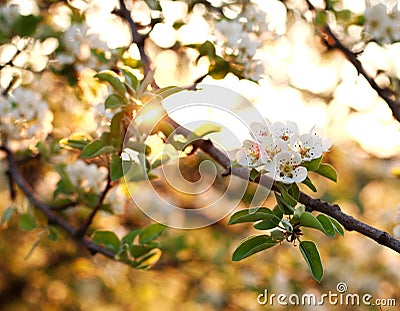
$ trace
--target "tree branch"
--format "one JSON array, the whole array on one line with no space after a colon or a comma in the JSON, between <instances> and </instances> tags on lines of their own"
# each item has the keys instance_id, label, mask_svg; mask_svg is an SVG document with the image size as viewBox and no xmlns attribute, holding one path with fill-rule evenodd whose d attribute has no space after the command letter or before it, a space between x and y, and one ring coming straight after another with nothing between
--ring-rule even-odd
<instances>
[{"instance_id":1,"label":"tree branch","mask_svg":"<svg viewBox=\"0 0 400 311\"><path fill-rule=\"evenodd\" d=\"M92 211L84 222L82 226L77 230L75 234L77 238L83 237L85 235L95 216L101 207L108 192L112 187L112 183L110 177L109 173L106 186L101 195L96 205L93 209Z\"/></svg>"},{"instance_id":2,"label":"tree branch","mask_svg":"<svg viewBox=\"0 0 400 311\"><path fill-rule=\"evenodd\" d=\"M299 202L303 204L311 211L318 211L334 218L343 225L346 230L351 231L355 231L365 236L370 238L380 244L400 253L400 240L396 239L386 232L375 228L342 212L339 206L313 198L302 192L300 192ZM231 168L231 161L223 152L216 148L210 140L199 139L194 142L193 145L201 149L218 163L232 174L245 180L249 180L249 170L246 168ZM175 128L177 133L186 136L190 135L191 131L181 126L169 117L167 117L163 120ZM270 188L273 183L272 179L265 176L262 177L253 181ZM272 190L279 191L273 184Z\"/></svg>"},{"instance_id":3,"label":"tree branch","mask_svg":"<svg viewBox=\"0 0 400 311\"><path fill-rule=\"evenodd\" d=\"M145 51L144 42L148 35L142 35L138 32L140 25L134 22L131 16L131 12L127 8L124 0L119 0L120 8L118 9L113 9L112 13L120 17L127 22L131 31L132 38L132 42L136 44L139 50L140 56L142 61L144 65L144 74L146 77L150 70L150 61ZM153 21L151 25L152 28L154 26Z\"/></svg>"},{"instance_id":4,"label":"tree branch","mask_svg":"<svg viewBox=\"0 0 400 311\"><path fill-rule=\"evenodd\" d=\"M398 102L396 102L394 94L388 89L383 89L378 85L374 79L367 74L356 54L351 51L345 46L343 44L332 31L328 25L325 25L323 29L323 35L320 36L324 42L327 46L331 48L335 48L342 52L345 56L356 69L358 73L362 75L367 81L370 85L387 104L391 110L394 118L400 122L400 106Z\"/></svg>"},{"instance_id":5,"label":"tree branch","mask_svg":"<svg viewBox=\"0 0 400 311\"><path fill-rule=\"evenodd\" d=\"M368 75L359 59L357 58L357 54L353 52L343 44L330 28L328 24L325 24L319 31L320 36L324 43L327 47L339 50L346 58L356 69L358 73L362 75L367 81L369 84L387 104L391 110L393 116L396 120L400 122L400 103L396 101L396 97L394 93L388 88L384 89L380 87L372 77ZM316 13L316 9L309 0L305 0L308 6L310 11Z\"/></svg>"},{"instance_id":6,"label":"tree branch","mask_svg":"<svg viewBox=\"0 0 400 311\"><path fill-rule=\"evenodd\" d=\"M6 153L9 169L8 167L9 174L13 181L24 194L31 203L31 204L37 208L45 215L47 219L49 224L57 226L63 229L69 235L77 241L83 245L89 250L92 255L99 253L114 260L114 254L108 250L82 236L77 237L77 230L60 216L56 214L52 211L51 207L44 203L34 192L31 186L29 185L21 174L19 169L17 160L11 150L3 146L0 146L0 150L4 151Z\"/></svg>"}]
</instances>

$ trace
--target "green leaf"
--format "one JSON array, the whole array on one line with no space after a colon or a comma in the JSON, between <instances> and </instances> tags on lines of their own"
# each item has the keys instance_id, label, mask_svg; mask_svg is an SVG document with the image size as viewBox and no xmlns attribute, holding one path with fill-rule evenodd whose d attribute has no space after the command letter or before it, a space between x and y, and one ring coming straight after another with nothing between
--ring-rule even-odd
<instances>
[{"instance_id":1,"label":"green leaf","mask_svg":"<svg viewBox=\"0 0 400 311\"><path fill-rule=\"evenodd\" d=\"M116 145L119 145L122 140L122 136L123 137L125 133L123 133L123 122L122 122L125 113L122 110L114 115L111 121L110 130L111 136L116 139L117 142L118 140L118 144Z\"/></svg>"},{"instance_id":2,"label":"green leaf","mask_svg":"<svg viewBox=\"0 0 400 311\"><path fill-rule=\"evenodd\" d=\"M102 140L95 140L84 147L80 156L82 158L91 158L102 155L103 154L110 153L114 151L114 147L110 146L109 146Z\"/></svg>"},{"instance_id":3,"label":"green leaf","mask_svg":"<svg viewBox=\"0 0 400 311\"><path fill-rule=\"evenodd\" d=\"M141 258L137 261L137 269L146 269L153 265L159 260L161 253L160 251L155 250L150 252Z\"/></svg>"},{"instance_id":4,"label":"green leaf","mask_svg":"<svg viewBox=\"0 0 400 311\"><path fill-rule=\"evenodd\" d=\"M288 205L293 208L294 207L297 205L297 200L291 195L289 193L286 186L281 183L276 183L276 184L278 188L281 193L283 199L287 204ZM279 202L278 203L279 205Z\"/></svg>"},{"instance_id":5,"label":"green leaf","mask_svg":"<svg viewBox=\"0 0 400 311\"><path fill-rule=\"evenodd\" d=\"M317 11L316 15L315 16L315 24L319 26L325 26L327 22L328 18L328 15L326 11Z\"/></svg>"},{"instance_id":6,"label":"green leaf","mask_svg":"<svg viewBox=\"0 0 400 311\"><path fill-rule=\"evenodd\" d=\"M12 217L15 211L15 208L11 206L4 211L1 218L0 225L2 225L11 220Z\"/></svg>"},{"instance_id":7,"label":"green leaf","mask_svg":"<svg viewBox=\"0 0 400 311\"><path fill-rule=\"evenodd\" d=\"M257 179L261 174L262 173L257 170L253 168L252 168L250 172L250 176L249 176L252 181L255 181L256 177Z\"/></svg>"},{"instance_id":8,"label":"green leaf","mask_svg":"<svg viewBox=\"0 0 400 311\"><path fill-rule=\"evenodd\" d=\"M292 183L288 188L288 192L291 197L296 200L296 204L294 206L296 205L299 199L300 195L300 191L298 185L296 183Z\"/></svg>"},{"instance_id":9,"label":"green leaf","mask_svg":"<svg viewBox=\"0 0 400 311\"><path fill-rule=\"evenodd\" d=\"M300 221L301 214L302 215L305 211L305 206L303 205L301 205L295 209L294 215L292 219L291 218L291 223L294 223Z\"/></svg>"},{"instance_id":10,"label":"green leaf","mask_svg":"<svg viewBox=\"0 0 400 311\"><path fill-rule=\"evenodd\" d=\"M142 229L140 233L139 234L139 243L144 244L146 244L152 241L161 235L164 230L165 230L166 226L162 224L152 224Z\"/></svg>"},{"instance_id":11,"label":"green leaf","mask_svg":"<svg viewBox=\"0 0 400 311\"><path fill-rule=\"evenodd\" d=\"M83 193L80 193L80 197L78 198L91 207L93 207L97 205L98 201L98 194L91 192L87 192Z\"/></svg>"},{"instance_id":12,"label":"green leaf","mask_svg":"<svg viewBox=\"0 0 400 311\"><path fill-rule=\"evenodd\" d=\"M120 80L118 75L114 72L110 70L104 70L95 75L96 78L103 82L108 82L113 88L121 97L125 98L126 90L124 83Z\"/></svg>"},{"instance_id":13,"label":"green leaf","mask_svg":"<svg viewBox=\"0 0 400 311\"><path fill-rule=\"evenodd\" d=\"M345 10L334 11L335 16L337 20L344 22L349 22L352 14L350 10L345 9Z\"/></svg>"},{"instance_id":14,"label":"green leaf","mask_svg":"<svg viewBox=\"0 0 400 311\"><path fill-rule=\"evenodd\" d=\"M121 107L126 105L126 102L124 98L119 95L115 94L110 94L105 101L105 109L113 109Z\"/></svg>"},{"instance_id":15,"label":"green leaf","mask_svg":"<svg viewBox=\"0 0 400 311\"><path fill-rule=\"evenodd\" d=\"M168 86L170 87L165 87L157 90L155 93L155 94L160 96L164 99L174 94L184 91L185 89L181 87L173 86Z\"/></svg>"},{"instance_id":16,"label":"green leaf","mask_svg":"<svg viewBox=\"0 0 400 311\"><path fill-rule=\"evenodd\" d=\"M160 4L160 1L154 0L145 0L146 4L148 5L151 10L155 10L160 11L162 10L162 8Z\"/></svg>"},{"instance_id":17,"label":"green leaf","mask_svg":"<svg viewBox=\"0 0 400 311\"><path fill-rule=\"evenodd\" d=\"M130 248L130 252L133 257L138 258L146 254L155 248L157 247L154 245L132 245Z\"/></svg>"},{"instance_id":18,"label":"green leaf","mask_svg":"<svg viewBox=\"0 0 400 311\"><path fill-rule=\"evenodd\" d=\"M324 229L324 230L329 237L333 238L335 235L335 230L334 226L331 221L327 216L323 214L319 214L317 217L318 221L320 222Z\"/></svg>"},{"instance_id":19,"label":"green leaf","mask_svg":"<svg viewBox=\"0 0 400 311\"><path fill-rule=\"evenodd\" d=\"M138 80L137 78L130 68L131 67L121 67L120 69L125 79L126 83L130 86L135 90L137 89L138 84Z\"/></svg>"},{"instance_id":20,"label":"green leaf","mask_svg":"<svg viewBox=\"0 0 400 311\"><path fill-rule=\"evenodd\" d=\"M209 74L215 79L223 79L230 71L231 70L230 63L222 58L218 56L216 56L214 61L210 63L209 70Z\"/></svg>"},{"instance_id":21,"label":"green leaf","mask_svg":"<svg viewBox=\"0 0 400 311\"><path fill-rule=\"evenodd\" d=\"M229 225L234 224L248 222L253 222L261 220L265 220L270 218L273 217L277 218L273 212L269 209L265 207L260 207L256 209L254 207L254 212L251 211L251 209L244 209L237 212L232 215L228 223Z\"/></svg>"},{"instance_id":22,"label":"green leaf","mask_svg":"<svg viewBox=\"0 0 400 311\"><path fill-rule=\"evenodd\" d=\"M137 235L140 233L141 229L136 229L131 231L122 238L121 242L124 244L132 245Z\"/></svg>"},{"instance_id":23,"label":"green leaf","mask_svg":"<svg viewBox=\"0 0 400 311\"><path fill-rule=\"evenodd\" d=\"M282 219L281 222L284 227L286 230L287 231L289 232L293 232L293 227L291 223L286 219Z\"/></svg>"},{"instance_id":24,"label":"green leaf","mask_svg":"<svg viewBox=\"0 0 400 311\"><path fill-rule=\"evenodd\" d=\"M341 225L335 218L328 216L332 223L336 232L342 236L344 236L344 231L342 226Z\"/></svg>"},{"instance_id":25,"label":"green leaf","mask_svg":"<svg viewBox=\"0 0 400 311\"><path fill-rule=\"evenodd\" d=\"M281 210L283 214L290 215L292 215L294 212L294 208L287 203L282 197L282 196L275 192L275 196L278 206Z\"/></svg>"},{"instance_id":26,"label":"green leaf","mask_svg":"<svg viewBox=\"0 0 400 311\"><path fill-rule=\"evenodd\" d=\"M151 168L152 170L160 166L164 163L168 161L170 158L171 157L167 154L163 154L161 157L154 161L152 165L151 164Z\"/></svg>"},{"instance_id":27,"label":"green leaf","mask_svg":"<svg viewBox=\"0 0 400 311\"><path fill-rule=\"evenodd\" d=\"M266 218L259 222L254 225L254 228L260 230L268 230L274 228L278 226L281 220L282 219L278 217L271 211L272 214L269 214Z\"/></svg>"},{"instance_id":28,"label":"green leaf","mask_svg":"<svg viewBox=\"0 0 400 311\"><path fill-rule=\"evenodd\" d=\"M200 54L199 57L206 56L207 56L211 59L214 59L216 54L216 50L214 45L209 41L206 41L198 47L198 50Z\"/></svg>"},{"instance_id":29,"label":"green leaf","mask_svg":"<svg viewBox=\"0 0 400 311\"><path fill-rule=\"evenodd\" d=\"M108 249L114 253L117 253L119 249L120 245L120 241L116 234L114 232L108 231L96 231L93 236L92 241L97 244L102 245L103 245Z\"/></svg>"},{"instance_id":30,"label":"green leaf","mask_svg":"<svg viewBox=\"0 0 400 311\"><path fill-rule=\"evenodd\" d=\"M322 156L320 157L307 162L304 162L300 165L306 167L308 171L314 171L318 170L319 167L322 159Z\"/></svg>"},{"instance_id":31,"label":"green leaf","mask_svg":"<svg viewBox=\"0 0 400 311\"><path fill-rule=\"evenodd\" d=\"M113 154L111 159L110 168L110 175L111 181L114 181L120 179L124 174L124 172L122 166L122 161L120 157L118 155L114 154Z\"/></svg>"},{"instance_id":32,"label":"green leaf","mask_svg":"<svg viewBox=\"0 0 400 311\"><path fill-rule=\"evenodd\" d=\"M140 68L145 64L140 60L129 57L126 57L122 59L123 63L128 67L133 68Z\"/></svg>"},{"instance_id":33,"label":"green leaf","mask_svg":"<svg viewBox=\"0 0 400 311\"><path fill-rule=\"evenodd\" d=\"M188 142L190 142L198 139L205 136L206 135L211 133L220 132L221 129L222 128L213 124L208 123L203 125L202 125L195 129L188 137Z\"/></svg>"},{"instance_id":34,"label":"green leaf","mask_svg":"<svg viewBox=\"0 0 400 311\"><path fill-rule=\"evenodd\" d=\"M73 148L81 150L89 143L90 143L91 139L89 135L79 133L75 133L66 138L61 139L59 142L60 147L67 149Z\"/></svg>"},{"instance_id":35,"label":"green leaf","mask_svg":"<svg viewBox=\"0 0 400 311\"><path fill-rule=\"evenodd\" d=\"M256 253L275 246L278 242L268 235L258 235L256 236L251 236L242 241L238 246L234 252L232 256L232 261L239 261L252 255Z\"/></svg>"},{"instance_id":36,"label":"green leaf","mask_svg":"<svg viewBox=\"0 0 400 311\"><path fill-rule=\"evenodd\" d=\"M309 187L313 192L317 192L317 189L316 188L309 177L305 177L307 178L301 183L303 183Z\"/></svg>"},{"instance_id":37,"label":"green leaf","mask_svg":"<svg viewBox=\"0 0 400 311\"><path fill-rule=\"evenodd\" d=\"M270 233L272 239L278 242L285 240L286 237L283 231L279 230L272 230Z\"/></svg>"},{"instance_id":38,"label":"green leaf","mask_svg":"<svg viewBox=\"0 0 400 311\"><path fill-rule=\"evenodd\" d=\"M335 182L337 182L337 174L335 170L331 165L323 163L321 163L319 167L315 172Z\"/></svg>"},{"instance_id":39,"label":"green leaf","mask_svg":"<svg viewBox=\"0 0 400 311\"><path fill-rule=\"evenodd\" d=\"M309 267L314 278L319 282L321 281L324 272L319 252L314 242L310 241L304 241L300 242L300 249L301 253Z\"/></svg>"},{"instance_id":40,"label":"green leaf","mask_svg":"<svg viewBox=\"0 0 400 311\"><path fill-rule=\"evenodd\" d=\"M49 226L48 229L47 237L52 241L57 241L59 237L59 235L57 229L53 226Z\"/></svg>"},{"instance_id":41,"label":"green leaf","mask_svg":"<svg viewBox=\"0 0 400 311\"><path fill-rule=\"evenodd\" d=\"M38 27L40 22L43 20L43 16L35 16L31 14L26 16L20 15L15 19L13 24L12 27L12 33L16 35L18 35L22 37L29 37L33 35L36 31Z\"/></svg>"},{"instance_id":42,"label":"green leaf","mask_svg":"<svg viewBox=\"0 0 400 311\"><path fill-rule=\"evenodd\" d=\"M140 153L145 153L143 154L149 155L151 152L151 147L142 142L134 141L130 140L126 142L124 147L127 148L129 148L136 151Z\"/></svg>"},{"instance_id":43,"label":"green leaf","mask_svg":"<svg viewBox=\"0 0 400 311\"><path fill-rule=\"evenodd\" d=\"M312 228L317 229L321 231L326 234L328 234L327 233L324 228L320 221L311 213L306 211L302 213L300 217L300 224L303 226Z\"/></svg>"},{"instance_id":44,"label":"green leaf","mask_svg":"<svg viewBox=\"0 0 400 311\"><path fill-rule=\"evenodd\" d=\"M34 216L28 213L24 214L21 214L19 217L19 224L20 228L24 231L30 231L36 228L37 226L36 220Z\"/></svg>"}]
</instances>

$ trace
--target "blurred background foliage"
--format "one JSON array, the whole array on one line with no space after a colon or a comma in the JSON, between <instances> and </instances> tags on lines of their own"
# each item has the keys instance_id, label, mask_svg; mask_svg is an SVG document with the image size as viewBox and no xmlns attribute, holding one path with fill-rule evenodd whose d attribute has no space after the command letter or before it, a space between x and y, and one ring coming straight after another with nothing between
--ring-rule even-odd
<instances>
[{"instance_id":1,"label":"blurred background foliage","mask_svg":"<svg viewBox=\"0 0 400 311\"><path fill-rule=\"evenodd\" d=\"M314 230L307 230L305 236L317 240L325 270L325 277L319 285L311 276L298 249L286 243L239 262L231 262L231 254L240 240L255 232L249 224L226 226L229 216L209 227L193 230L167 229L161 237L162 258L150 271L140 271L98 255L92 256L60 231L58 241L37 238L43 235L43 228L21 231L15 216L3 225L0 237L0 310L254 310L285 309L312 310L316 308L304 306L295 307L259 306L256 298L267 289L271 293L312 293L319 295L336 290L337 283L346 282L349 293L369 293L375 298L395 298L400 305L400 284L399 255L356 233L346 232L344 238L338 237L333 240ZM399 125L393 120L387 107L340 54L323 46L315 35L313 27L301 15L307 8L292 1L284 1L289 10L279 1L271 1L269 6L255 0L269 18L269 38L263 38L258 57L266 69L266 75L256 84L230 73L221 81L208 77L203 81L231 88L249 98L264 115L272 120L294 120L307 129L316 124L325 129L326 135L333 138L333 146L326 159L338 170L339 180L336 184L314 176L318 191L314 196L340 205L343 211L369 224L391 233L397 224L396 213L400 203L399 178L393 173L400 164ZM18 83L41 91L54 115L53 123L55 139L65 137L74 132L85 132L95 136L106 117L95 112L103 106L107 89L92 78L96 71L114 66L122 60L132 65L138 57L136 45L129 46L129 31L126 25L110 12L117 4L112 1L49 1L8 1L17 5L14 22L4 12L0 17L2 45L15 35L30 36L42 41L49 37L56 38L60 44L43 66L32 67L29 63L23 63ZM177 17L162 30L156 28L146 43L147 52L156 65L155 78L159 86L189 84L208 71L209 60L203 56L196 65L197 51L183 48L183 44L198 44L214 32L213 28L201 28L213 13L200 6L188 17ZM399 49L398 43L383 46L370 42L363 46L362 60L383 85L388 85L388 78L395 84L398 78L398 60L393 62L393 53ZM128 199L121 208L126 212L111 214L105 212L95 219L94 228L114 231L122 236L126 229L134 229L152 222ZM58 180L49 164L28 162L32 165L25 168L28 177L45 199L52 196L48 191ZM11 203L6 172L6 164L0 161L0 214L12 204L26 210L29 205L21 195ZM133 7L134 18L147 20L149 8L158 1L136 1ZM349 9L352 16L362 16L365 9L364 1L337 1L339 6ZM3 60L1 86L6 89L16 66ZM356 46L362 42L360 26L354 25L345 38L347 43ZM78 38L68 38L67 32L75 27L75 22L81 29L74 34L83 42L76 51L69 44ZM353 310L354 307L324 305L318 310ZM198 40L186 35L192 29L198 29ZM377 306L358 306L358 310L380 310ZM193 27L185 30L177 24L182 21ZM62 156L61 161L71 161L75 155ZM269 198L264 205L272 208L274 202ZM203 155L197 154L192 161L196 163ZM116 48L124 45L130 48L123 51ZM344 31L338 20L337 31ZM193 164L185 168L190 171L197 165ZM245 201L237 208L243 208L249 203ZM395 310L392 306L381 310ZM165 37L172 33L170 41ZM38 247L30 251L36 242Z\"/></svg>"}]
</instances>

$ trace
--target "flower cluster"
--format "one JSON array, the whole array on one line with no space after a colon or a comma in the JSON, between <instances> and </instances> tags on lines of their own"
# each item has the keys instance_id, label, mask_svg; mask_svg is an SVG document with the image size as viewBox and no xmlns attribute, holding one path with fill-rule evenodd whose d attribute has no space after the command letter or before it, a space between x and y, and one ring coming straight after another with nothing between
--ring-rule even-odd
<instances>
[{"instance_id":1,"label":"flower cluster","mask_svg":"<svg viewBox=\"0 0 400 311\"><path fill-rule=\"evenodd\" d=\"M365 18L365 31L373 36L374 40L380 43L391 43L396 42L400 40L400 32L398 31L400 27L400 12L396 5L392 8L387 7L384 3L380 3L376 5L366 9L364 14Z\"/></svg>"},{"instance_id":2,"label":"flower cluster","mask_svg":"<svg viewBox=\"0 0 400 311\"><path fill-rule=\"evenodd\" d=\"M322 134L314 127L308 133L300 135L297 124L289 121L285 123L280 122L272 123L266 120L265 124L259 123L252 123L250 126L253 140L244 140L243 147L236 155L238 164L248 167L255 168L267 174L276 180L287 184L304 181L307 176L307 168L301 164L320 158L324 152L328 152L331 145L331 141L322 137Z\"/></svg>"},{"instance_id":3,"label":"flower cluster","mask_svg":"<svg viewBox=\"0 0 400 311\"><path fill-rule=\"evenodd\" d=\"M262 76L264 72L264 68L260 60L254 59L257 49L261 47L262 41L261 36L268 30L266 14L262 11L258 10L251 6L247 8L233 20L221 20L216 25L217 34L222 42L222 53L226 56L234 57L236 62L244 65L244 75L251 80L258 81Z\"/></svg>"},{"instance_id":4,"label":"flower cluster","mask_svg":"<svg viewBox=\"0 0 400 311\"><path fill-rule=\"evenodd\" d=\"M103 189L106 181L107 175L107 169L104 167L99 167L94 164L88 164L79 159L75 162L67 165L65 171L69 177L72 184L76 189L80 189L86 192L92 192L100 193Z\"/></svg>"},{"instance_id":5,"label":"flower cluster","mask_svg":"<svg viewBox=\"0 0 400 311\"><path fill-rule=\"evenodd\" d=\"M12 38L10 43L7 43L0 46L0 65L4 66L7 65L12 65L21 68L28 68L35 72L43 71L47 65L49 60L49 55L55 51L58 46L58 40L55 38L48 38L43 41L32 39L34 38L16 36Z\"/></svg>"},{"instance_id":6,"label":"flower cluster","mask_svg":"<svg viewBox=\"0 0 400 311\"><path fill-rule=\"evenodd\" d=\"M53 114L49 109L48 105L42 98L40 94L29 89L19 87L12 92L9 98L0 97L0 137L9 144L12 149L19 149L29 147L34 147L38 141L43 141L53 129L52 123L53 119Z\"/></svg>"},{"instance_id":7,"label":"flower cluster","mask_svg":"<svg viewBox=\"0 0 400 311\"><path fill-rule=\"evenodd\" d=\"M64 34L62 40L64 48L64 51L58 54L56 60L60 65L76 64L76 70L80 71L87 67L98 70L98 71L106 69L106 65L101 63L93 54L93 51L99 51L99 53L110 54L110 52L106 42L100 39L98 34L92 32L86 23L77 24L79 23L74 23Z\"/></svg>"}]
</instances>

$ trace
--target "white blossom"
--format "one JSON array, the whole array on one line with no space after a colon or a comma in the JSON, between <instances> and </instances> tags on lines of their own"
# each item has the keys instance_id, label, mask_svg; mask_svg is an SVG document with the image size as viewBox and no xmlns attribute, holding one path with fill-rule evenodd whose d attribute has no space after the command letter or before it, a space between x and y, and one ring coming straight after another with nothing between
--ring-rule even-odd
<instances>
[{"instance_id":1,"label":"white blossom","mask_svg":"<svg viewBox=\"0 0 400 311\"><path fill-rule=\"evenodd\" d=\"M303 161L310 161L317 158L321 157L323 152L322 147L322 146L319 142L319 141L315 136L307 134L303 134L294 142L293 147L292 149L298 153L301 157Z\"/></svg>"},{"instance_id":2,"label":"white blossom","mask_svg":"<svg viewBox=\"0 0 400 311\"><path fill-rule=\"evenodd\" d=\"M303 163L321 157L323 153L328 151L331 145L331 141L323 137L322 131L314 127L307 133L300 135L297 124L292 121L271 123L268 119L265 123L253 122L250 126L250 134L253 140L244 140L243 147L236 155L236 160L239 165L256 169L264 172L276 180L285 183L302 182L307 176L307 170Z\"/></svg>"},{"instance_id":3,"label":"white blossom","mask_svg":"<svg viewBox=\"0 0 400 311\"><path fill-rule=\"evenodd\" d=\"M399 31L400 23L400 14L396 5L392 8L387 7L383 2L378 4L367 8L364 13L365 19L365 31L371 35L372 35L375 40L380 43L392 43L400 40L400 35Z\"/></svg>"},{"instance_id":4,"label":"white blossom","mask_svg":"<svg viewBox=\"0 0 400 311\"><path fill-rule=\"evenodd\" d=\"M100 63L92 54L91 49L97 49L104 52L110 52L106 42L100 39L99 35L91 32L89 26L85 23L79 24L75 23L64 33L63 40L65 50L57 55L56 63L63 65L68 64L73 64L78 62L77 69L79 71L87 67L98 70L106 69L106 65ZM81 63L86 64L83 67Z\"/></svg>"},{"instance_id":5,"label":"white blossom","mask_svg":"<svg viewBox=\"0 0 400 311\"><path fill-rule=\"evenodd\" d=\"M260 143L248 140L243 141L243 146L244 150L242 149L239 151L237 155L238 163L243 166L252 167L257 167L261 165L267 161L262 160L266 160L265 156L262 151L262 147Z\"/></svg>"},{"instance_id":6,"label":"white blossom","mask_svg":"<svg viewBox=\"0 0 400 311\"><path fill-rule=\"evenodd\" d=\"M94 164L88 164L79 159L75 162L67 165L65 171L68 175L73 185L76 189L81 189L87 192L94 191L92 192L100 193L103 189L105 185L108 172L105 167L99 167Z\"/></svg>"},{"instance_id":7,"label":"white blossom","mask_svg":"<svg viewBox=\"0 0 400 311\"><path fill-rule=\"evenodd\" d=\"M127 196L122 185L116 185L109 191L104 201L105 203L110 204L112 212L118 215L122 215L125 211L124 207L126 202Z\"/></svg>"},{"instance_id":8,"label":"white blossom","mask_svg":"<svg viewBox=\"0 0 400 311\"><path fill-rule=\"evenodd\" d=\"M292 151L290 152L284 152L278 153L274 159L274 176L275 180L288 184L295 182L302 182L307 176L307 170L304 166L299 166L301 163L301 156L297 153Z\"/></svg>"},{"instance_id":9,"label":"white blossom","mask_svg":"<svg viewBox=\"0 0 400 311\"><path fill-rule=\"evenodd\" d=\"M53 129L52 123L53 119L53 114L49 109L48 105L42 98L40 94L32 90L19 87L13 91L9 98L0 97L0 132L2 139L9 143L10 147L14 149L33 148L38 141L44 140Z\"/></svg>"}]
</instances>

